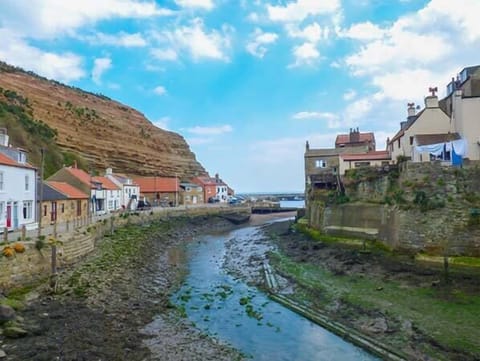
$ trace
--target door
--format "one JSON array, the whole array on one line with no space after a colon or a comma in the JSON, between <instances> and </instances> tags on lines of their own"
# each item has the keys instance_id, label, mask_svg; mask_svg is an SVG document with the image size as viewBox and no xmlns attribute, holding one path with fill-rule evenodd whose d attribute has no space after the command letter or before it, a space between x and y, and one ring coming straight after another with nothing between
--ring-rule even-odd
<instances>
[{"instance_id":1,"label":"door","mask_svg":"<svg viewBox=\"0 0 480 361\"><path fill-rule=\"evenodd\" d=\"M51 222L55 222L57 218L57 202L51 202Z\"/></svg>"},{"instance_id":2,"label":"door","mask_svg":"<svg viewBox=\"0 0 480 361\"><path fill-rule=\"evenodd\" d=\"M193 196L192 198L192 202L193 204L197 204L197 196Z\"/></svg>"},{"instance_id":3,"label":"door","mask_svg":"<svg viewBox=\"0 0 480 361\"><path fill-rule=\"evenodd\" d=\"M81 210L82 202L81 200L77 200L77 215L78 217L81 216Z\"/></svg>"},{"instance_id":4,"label":"door","mask_svg":"<svg viewBox=\"0 0 480 361\"><path fill-rule=\"evenodd\" d=\"M12 208L11 204L7 204L6 213L6 226L7 228L11 228L12 224Z\"/></svg>"},{"instance_id":5,"label":"door","mask_svg":"<svg viewBox=\"0 0 480 361\"><path fill-rule=\"evenodd\" d=\"M13 209L13 228L16 229L19 227L18 212L18 202L14 202Z\"/></svg>"}]
</instances>

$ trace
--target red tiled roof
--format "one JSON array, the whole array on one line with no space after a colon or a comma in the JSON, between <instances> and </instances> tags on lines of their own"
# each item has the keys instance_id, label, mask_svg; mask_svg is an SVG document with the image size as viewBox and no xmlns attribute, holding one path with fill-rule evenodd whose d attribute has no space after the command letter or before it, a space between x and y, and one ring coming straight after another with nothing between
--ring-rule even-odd
<instances>
[{"instance_id":1,"label":"red tiled roof","mask_svg":"<svg viewBox=\"0 0 480 361\"><path fill-rule=\"evenodd\" d=\"M120 189L116 184L106 177L97 176L93 177L92 178L93 181L101 183L103 188L109 190L118 190Z\"/></svg>"},{"instance_id":2,"label":"red tiled roof","mask_svg":"<svg viewBox=\"0 0 480 361\"><path fill-rule=\"evenodd\" d=\"M340 157L345 161L369 160L387 160L391 159L391 157L388 151L375 151L373 152L364 153L356 154L341 154Z\"/></svg>"},{"instance_id":3,"label":"red tiled roof","mask_svg":"<svg viewBox=\"0 0 480 361\"><path fill-rule=\"evenodd\" d=\"M139 178L134 178L133 181L140 186L140 191L143 193L148 192L146 193L157 192L177 192L180 182L178 178L160 177L141 177Z\"/></svg>"},{"instance_id":4,"label":"red tiled roof","mask_svg":"<svg viewBox=\"0 0 480 361\"><path fill-rule=\"evenodd\" d=\"M341 134L336 137L335 145L336 144L346 144L350 143L367 142L373 142L374 140L374 133L370 132L368 133L359 133L359 141L357 142L351 142L350 139L350 135L348 134Z\"/></svg>"},{"instance_id":5,"label":"red tiled roof","mask_svg":"<svg viewBox=\"0 0 480 361\"><path fill-rule=\"evenodd\" d=\"M69 198L74 199L89 199L88 195L85 194L76 188L69 184L64 182L50 181L45 182L51 187L63 194Z\"/></svg>"},{"instance_id":6,"label":"red tiled roof","mask_svg":"<svg viewBox=\"0 0 480 361\"><path fill-rule=\"evenodd\" d=\"M16 162L16 161L5 155L1 153L0 154L0 164L2 165L6 165L16 167L32 169L36 169L34 167L27 163L24 164Z\"/></svg>"},{"instance_id":7,"label":"red tiled roof","mask_svg":"<svg viewBox=\"0 0 480 361\"><path fill-rule=\"evenodd\" d=\"M89 174L81 169L76 168L66 167L65 169L72 175L78 179L83 183L89 186L90 188L92 178Z\"/></svg>"}]
</instances>

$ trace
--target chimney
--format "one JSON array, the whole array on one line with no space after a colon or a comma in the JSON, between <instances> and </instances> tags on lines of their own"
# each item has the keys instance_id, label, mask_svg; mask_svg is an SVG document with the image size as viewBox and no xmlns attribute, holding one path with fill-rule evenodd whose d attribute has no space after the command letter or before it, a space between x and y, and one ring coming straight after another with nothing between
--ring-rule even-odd
<instances>
[{"instance_id":1,"label":"chimney","mask_svg":"<svg viewBox=\"0 0 480 361\"><path fill-rule=\"evenodd\" d=\"M219 175L217 172L215 175L215 179L216 183L219 183L220 181Z\"/></svg>"},{"instance_id":2,"label":"chimney","mask_svg":"<svg viewBox=\"0 0 480 361\"><path fill-rule=\"evenodd\" d=\"M438 98L436 94L438 92L438 88L436 87L430 87L429 90L430 93L431 91L431 95L426 97L425 100L425 107L428 108L438 108L439 106Z\"/></svg>"},{"instance_id":3,"label":"chimney","mask_svg":"<svg viewBox=\"0 0 480 361\"><path fill-rule=\"evenodd\" d=\"M359 128L355 129L350 129L349 140L351 143L358 142L360 141L360 137Z\"/></svg>"},{"instance_id":4,"label":"chimney","mask_svg":"<svg viewBox=\"0 0 480 361\"><path fill-rule=\"evenodd\" d=\"M415 103L410 103L406 104L408 105L407 114L408 112L408 117L411 117L416 115Z\"/></svg>"}]
</instances>

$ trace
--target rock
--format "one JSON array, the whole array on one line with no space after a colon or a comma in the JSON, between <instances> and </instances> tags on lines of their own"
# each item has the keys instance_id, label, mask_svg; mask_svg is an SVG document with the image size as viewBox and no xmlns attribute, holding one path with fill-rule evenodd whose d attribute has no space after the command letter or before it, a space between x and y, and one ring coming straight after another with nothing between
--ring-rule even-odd
<instances>
[{"instance_id":1,"label":"rock","mask_svg":"<svg viewBox=\"0 0 480 361\"><path fill-rule=\"evenodd\" d=\"M6 352L0 349L0 359L4 358L8 355L5 353Z\"/></svg>"},{"instance_id":2,"label":"rock","mask_svg":"<svg viewBox=\"0 0 480 361\"><path fill-rule=\"evenodd\" d=\"M16 314L13 308L7 305L0 305L0 324L2 324L8 321L14 320L16 316Z\"/></svg>"},{"instance_id":3,"label":"rock","mask_svg":"<svg viewBox=\"0 0 480 361\"><path fill-rule=\"evenodd\" d=\"M380 317L372 320L369 324L364 326L364 328L367 332L378 333L383 333L387 331L388 330L388 326L387 322L385 318Z\"/></svg>"},{"instance_id":4,"label":"rock","mask_svg":"<svg viewBox=\"0 0 480 361\"><path fill-rule=\"evenodd\" d=\"M4 336L10 338L18 338L25 337L28 333L27 331L18 326L12 326L5 328L3 332Z\"/></svg>"}]
</instances>

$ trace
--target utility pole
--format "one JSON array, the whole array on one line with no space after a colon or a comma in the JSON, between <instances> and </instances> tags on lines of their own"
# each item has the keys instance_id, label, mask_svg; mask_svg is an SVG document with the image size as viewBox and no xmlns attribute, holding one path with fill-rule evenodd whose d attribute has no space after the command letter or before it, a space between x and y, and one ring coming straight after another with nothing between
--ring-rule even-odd
<instances>
[{"instance_id":1,"label":"utility pole","mask_svg":"<svg viewBox=\"0 0 480 361\"><path fill-rule=\"evenodd\" d=\"M175 207L178 207L178 182L177 173L175 173L175 183L176 187L175 192Z\"/></svg>"},{"instance_id":2,"label":"utility pole","mask_svg":"<svg viewBox=\"0 0 480 361\"><path fill-rule=\"evenodd\" d=\"M39 188L39 195L38 216L38 238L42 237L41 236L42 218L42 209L43 195L43 191L44 161L44 152L45 152L44 148L40 148L41 154L41 162L39 178L40 182L39 183L40 190Z\"/></svg>"}]
</instances>

